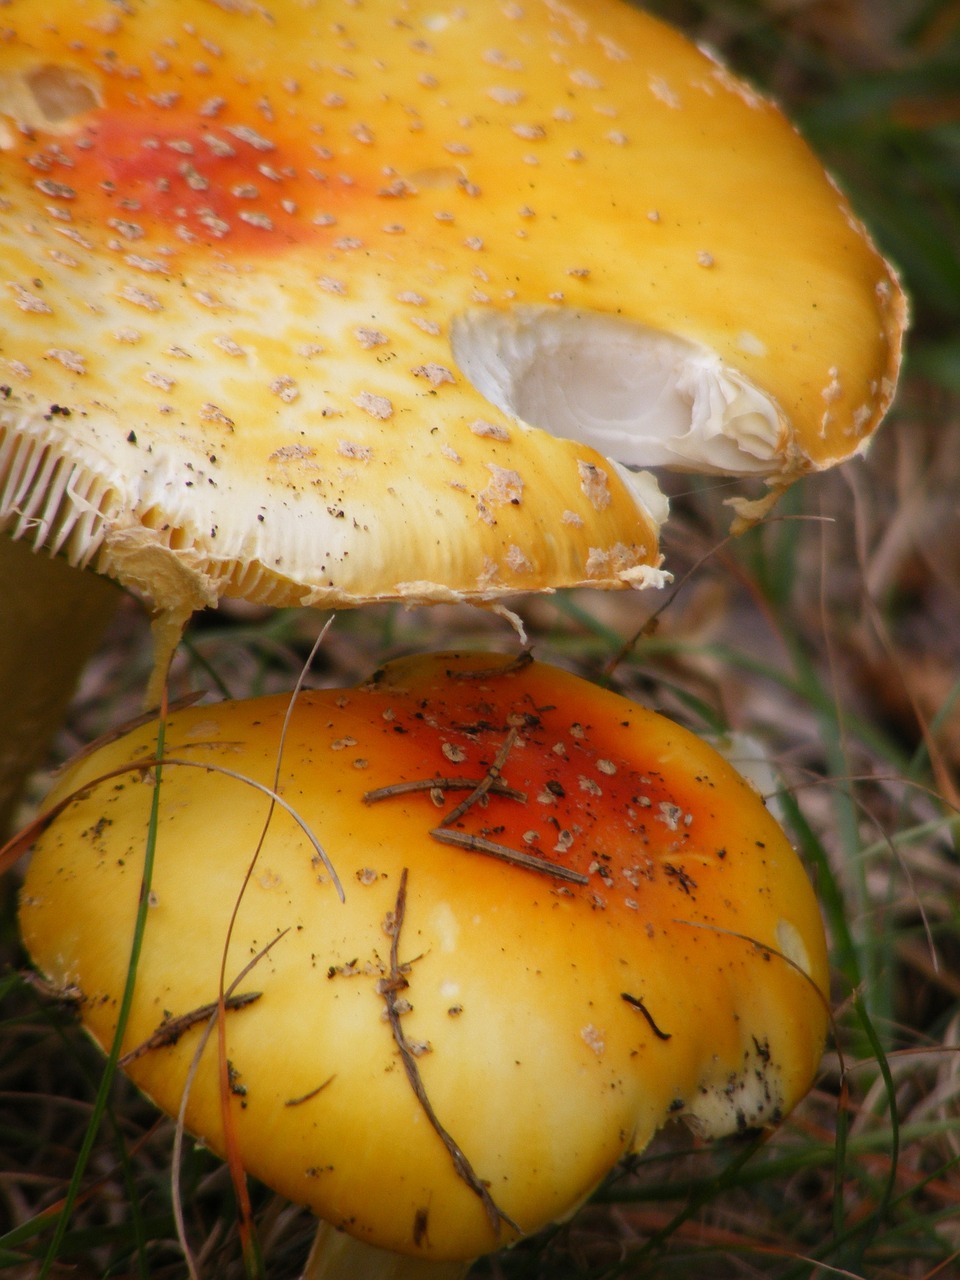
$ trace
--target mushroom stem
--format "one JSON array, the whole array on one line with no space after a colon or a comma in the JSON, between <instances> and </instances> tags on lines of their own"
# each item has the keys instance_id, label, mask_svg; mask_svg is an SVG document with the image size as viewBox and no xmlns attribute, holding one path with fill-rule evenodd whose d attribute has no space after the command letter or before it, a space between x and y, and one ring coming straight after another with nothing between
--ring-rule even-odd
<instances>
[{"instance_id":1,"label":"mushroom stem","mask_svg":"<svg viewBox=\"0 0 960 1280\"><path fill-rule=\"evenodd\" d=\"M10 827L28 775L38 765L52 735L61 722L83 666L94 653L119 597L116 586L96 574L79 572L65 562L37 552L27 543L0 536L0 701L4 712L0 721L0 835Z\"/></svg>"},{"instance_id":2,"label":"mushroom stem","mask_svg":"<svg viewBox=\"0 0 960 1280\"><path fill-rule=\"evenodd\" d=\"M321 1220L302 1275L301 1280L460 1280L465 1276L471 1264L463 1261L440 1262L404 1255L370 1245L335 1229L331 1224Z\"/></svg>"}]
</instances>

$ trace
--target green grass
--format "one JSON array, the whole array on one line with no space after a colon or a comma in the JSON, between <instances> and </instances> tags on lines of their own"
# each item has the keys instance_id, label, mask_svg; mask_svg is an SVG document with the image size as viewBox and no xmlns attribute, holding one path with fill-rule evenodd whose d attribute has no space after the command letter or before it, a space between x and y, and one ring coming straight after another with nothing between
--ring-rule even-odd
<instances>
[{"instance_id":1,"label":"green grass","mask_svg":"<svg viewBox=\"0 0 960 1280\"><path fill-rule=\"evenodd\" d=\"M710 733L731 726L760 738L781 770L783 817L816 882L830 937L835 1031L815 1088L781 1130L772 1136L701 1145L678 1127L614 1173L574 1220L475 1266L476 1278L796 1277L943 1278L960 1273L960 873L955 802L960 768L960 460L960 113L954 75L960 59L960 11L946 0L894 5L901 17L858 39L832 19L870 6L691 1L651 6L719 47L734 64L781 99L843 183L912 292L915 328L899 404L866 461L795 488L767 525L727 542L722 487L674 480L675 516L664 547L681 587L670 600L566 594L520 607L539 657L562 663ZM16 1277L183 1276L173 1214L170 1171L173 1129L119 1077L106 1088L103 1062L71 1015L23 978L12 885L0 893L0 1274ZM323 619L294 612L227 616L199 619L177 664L175 693L200 685L238 697L291 687ZM503 622L468 609L412 610L384 606L338 617L314 664L314 680L328 684L358 681L388 656L426 648L513 644ZM208 1276L244 1275L230 1177L217 1159L187 1143L178 1175L186 1232ZM82 692L57 748L61 756L134 713L149 650L145 625L131 608ZM311 1221L259 1186L251 1189L267 1276L296 1276L311 1234ZM69 1216L55 1211L75 1195Z\"/></svg>"}]
</instances>

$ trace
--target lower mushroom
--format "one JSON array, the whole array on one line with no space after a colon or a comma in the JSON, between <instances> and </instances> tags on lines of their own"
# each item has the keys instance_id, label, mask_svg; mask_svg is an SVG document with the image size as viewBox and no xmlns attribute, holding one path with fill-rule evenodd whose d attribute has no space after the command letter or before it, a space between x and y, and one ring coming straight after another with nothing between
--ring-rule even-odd
<instances>
[{"instance_id":1,"label":"lower mushroom","mask_svg":"<svg viewBox=\"0 0 960 1280\"><path fill-rule=\"evenodd\" d=\"M827 1026L825 943L815 899L798 859L754 789L710 747L664 718L555 668L483 654L444 654L392 663L362 687L300 694L285 730L286 697L189 708L168 717L150 906L123 1051L128 1075L157 1103L221 1153L225 1140L215 1037L201 1039L219 995L224 951L231 1124L247 1171L328 1221L305 1273L312 1277L386 1275L383 1250L399 1255L397 1275L457 1275L464 1263L572 1212L624 1154L642 1149L668 1117L680 1115L705 1137L776 1124L808 1089L818 1065ZM103 1047L111 1044L129 957L153 792L156 726L145 725L85 756L62 780L50 803L62 806L37 844L22 895L21 928L36 964L56 987L79 990L83 1023Z\"/></svg>"}]
</instances>

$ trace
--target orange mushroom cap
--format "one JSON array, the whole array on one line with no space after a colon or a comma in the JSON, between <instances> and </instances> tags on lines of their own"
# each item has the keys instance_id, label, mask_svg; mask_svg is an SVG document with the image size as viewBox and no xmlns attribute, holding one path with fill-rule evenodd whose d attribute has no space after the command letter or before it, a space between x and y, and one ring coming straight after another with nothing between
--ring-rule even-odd
<instances>
[{"instance_id":1,"label":"orange mushroom cap","mask_svg":"<svg viewBox=\"0 0 960 1280\"><path fill-rule=\"evenodd\" d=\"M249 1171L367 1243L430 1259L471 1258L572 1211L624 1153L643 1148L669 1116L682 1116L706 1136L777 1123L809 1088L825 1042L827 973L822 921L800 861L753 788L711 748L668 720L556 668L481 654L443 654L392 663L365 686L300 695L281 741L288 700L277 697L179 710L167 721L154 875L132 1010L123 1043L128 1073L161 1107L176 1114L194 1058L200 1056L184 1111L188 1129L224 1150L214 1038L199 1050L204 1012L217 998L222 950L231 994L251 1000L225 1014L236 1136ZM83 1022L101 1046L111 1043L128 963L154 786L155 725L145 725L86 756L64 776L50 802L63 807L36 847L21 897L22 934L35 962L56 985L78 993ZM344 886L341 901L310 830ZM283 809L263 795L276 779Z\"/></svg>"},{"instance_id":2,"label":"orange mushroom cap","mask_svg":"<svg viewBox=\"0 0 960 1280\"><path fill-rule=\"evenodd\" d=\"M113 575L177 617L227 594L278 604L480 599L571 585L626 586L660 581L657 529L666 509L650 476L625 470L659 463L766 478L774 487L859 449L891 400L904 313L899 284L813 156L776 109L671 30L616 0L437 6L419 1L225 3L10 0L0 50L0 221L3 231L0 352L7 397L0 411L0 521L14 533Z\"/></svg>"}]
</instances>

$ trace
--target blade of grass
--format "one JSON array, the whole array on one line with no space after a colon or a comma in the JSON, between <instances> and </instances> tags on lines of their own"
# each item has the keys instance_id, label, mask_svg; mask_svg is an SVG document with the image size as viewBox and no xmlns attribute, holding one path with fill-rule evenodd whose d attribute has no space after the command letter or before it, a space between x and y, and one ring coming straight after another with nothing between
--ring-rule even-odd
<instances>
[{"instance_id":1,"label":"blade of grass","mask_svg":"<svg viewBox=\"0 0 960 1280\"><path fill-rule=\"evenodd\" d=\"M158 720L154 779L138 905L125 984L120 1003L117 1024L90 1118L61 1210L57 1218L52 1237L39 1273L39 1280L47 1280L60 1251L107 1106L133 1001L139 959L142 949L148 912L156 849L165 731L165 706Z\"/></svg>"}]
</instances>

